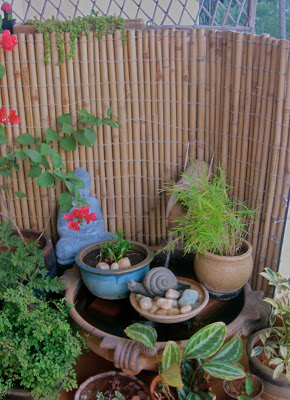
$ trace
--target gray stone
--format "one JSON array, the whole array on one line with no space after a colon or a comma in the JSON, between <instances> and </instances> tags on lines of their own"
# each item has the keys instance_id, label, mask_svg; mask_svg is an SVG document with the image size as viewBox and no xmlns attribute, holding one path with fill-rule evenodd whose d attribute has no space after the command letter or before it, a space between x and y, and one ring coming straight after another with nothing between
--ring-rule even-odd
<instances>
[{"instance_id":1,"label":"gray stone","mask_svg":"<svg viewBox=\"0 0 290 400\"><path fill-rule=\"evenodd\" d=\"M67 265L73 263L76 255L78 251L90 244L98 242L112 239L114 235L112 233L105 231L101 208L97 199L90 195L91 185L91 178L88 172L81 167L74 170L74 174L83 181L85 185L85 189L79 189L80 197L86 200L90 208L89 213L93 212L97 214L97 221L91 221L88 225L84 222L80 227L80 231L73 230L69 229L67 223L68 221L64 219L64 213L59 213L57 220L57 231L60 239L58 241L56 245L56 254L57 262L62 265Z\"/></svg>"},{"instance_id":2,"label":"gray stone","mask_svg":"<svg viewBox=\"0 0 290 400\"><path fill-rule=\"evenodd\" d=\"M112 263L111 268L111 270L119 270L120 269L119 264L115 262L116 263Z\"/></svg>"},{"instance_id":3,"label":"gray stone","mask_svg":"<svg viewBox=\"0 0 290 400\"><path fill-rule=\"evenodd\" d=\"M118 262L119 268L122 269L126 269L130 267L131 267L131 263L128 257L125 257L121 259Z\"/></svg>"},{"instance_id":4,"label":"gray stone","mask_svg":"<svg viewBox=\"0 0 290 400\"><path fill-rule=\"evenodd\" d=\"M181 298L179 300L179 306L182 307L188 305L189 305L193 308L198 298L198 293L196 290L190 289L186 289L183 294Z\"/></svg>"},{"instance_id":5,"label":"gray stone","mask_svg":"<svg viewBox=\"0 0 290 400\"><path fill-rule=\"evenodd\" d=\"M97 269L106 270L110 270L110 267L107 263L103 262L99 262L96 267Z\"/></svg>"}]
</instances>

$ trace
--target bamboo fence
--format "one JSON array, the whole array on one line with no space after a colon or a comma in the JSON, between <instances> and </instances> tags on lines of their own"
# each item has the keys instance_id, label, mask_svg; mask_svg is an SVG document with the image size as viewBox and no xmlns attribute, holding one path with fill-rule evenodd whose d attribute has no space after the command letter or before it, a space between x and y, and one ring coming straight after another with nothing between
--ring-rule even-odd
<instances>
[{"instance_id":1,"label":"bamboo fence","mask_svg":"<svg viewBox=\"0 0 290 400\"><path fill-rule=\"evenodd\" d=\"M258 273L265 267L277 269L287 202L290 176L289 155L289 42L275 40L265 35L261 37L246 33L224 32L204 29L180 30L170 29L127 31L127 44L123 46L119 31L102 39L97 38L91 33L80 37L74 59L57 66L58 55L55 37L51 34L52 62L46 66L43 59L44 43L42 34L18 34L19 45L10 53L0 52L7 73L1 81L0 100L3 107L16 110L21 119L21 125L6 128L10 145L14 145L17 134L28 132L36 137L43 136L47 127L57 129L57 117L64 113L71 113L77 126L77 111L83 109L100 116L111 106L115 115L119 115L122 128L116 130L106 126L97 127L97 142L93 148L80 147L74 152L60 152L68 170L81 166L88 170L92 178L92 195L97 197L101 205L106 228L111 231L123 230L128 238L155 245L165 242L167 238L165 218L167 200L164 189L168 183L178 180L188 157L209 162L214 154L214 166L221 164L226 171L235 197L259 211L249 239L254 245L255 270L252 280L254 289L267 289ZM46 232L57 240L56 220L61 187L46 189L37 187L28 176L29 167L25 164L13 178L14 190L21 190L27 193L27 198L14 198L10 206L20 227L42 229L51 215ZM65 47L69 50L68 37L65 33Z\"/></svg>"}]
</instances>

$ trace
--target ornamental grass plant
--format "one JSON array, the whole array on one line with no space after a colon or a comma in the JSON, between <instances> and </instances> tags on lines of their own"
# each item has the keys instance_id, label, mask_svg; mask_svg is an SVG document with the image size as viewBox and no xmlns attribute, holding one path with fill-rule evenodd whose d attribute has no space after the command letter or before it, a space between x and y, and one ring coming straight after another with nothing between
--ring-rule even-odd
<instances>
[{"instance_id":1,"label":"ornamental grass plant","mask_svg":"<svg viewBox=\"0 0 290 400\"><path fill-rule=\"evenodd\" d=\"M174 221L175 225L171 232L172 236L178 233L178 237L166 246L173 249L176 242L180 240L184 248L185 253L193 252L198 253L210 252L216 254L226 256L240 255L243 242L249 233L249 227L253 220L257 210L250 210L246 204L235 199L231 198L231 189L226 180L225 172L219 167L217 175L212 174L211 179L207 176L197 178L187 174L182 175L188 179L188 185L173 184L168 187L167 192L170 196L174 195L181 208L184 212L179 218Z\"/></svg>"}]
</instances>

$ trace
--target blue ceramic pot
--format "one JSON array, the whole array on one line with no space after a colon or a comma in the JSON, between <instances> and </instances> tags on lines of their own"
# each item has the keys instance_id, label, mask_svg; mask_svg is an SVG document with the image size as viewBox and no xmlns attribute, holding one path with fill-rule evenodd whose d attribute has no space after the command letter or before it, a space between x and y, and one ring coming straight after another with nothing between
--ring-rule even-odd
<instances>
[{"instance_id":1,"label":"blue ceramic pot","mask_svg":"<svg viewBox=\"0 0 290 400\"><path fill-rule=\"evenodd\" d=\"M109 241L104 241L89 245L79 251L75 257L75 261L80 268L81 276L84 283L91 293L100 298L113 300L118 299L128 298L130 293L127 286L128 283L131 279L137 282L141 282L150 268L150 263L154 256L154 251L145 245L137 242L130 242L132 245L132 251L138 252L145 255L145 259L141 262L127 269L119 270L102 270L91 267L83 262L84 258L88 253L101 248L103 244Z\"/></svg>"}]
</instances>

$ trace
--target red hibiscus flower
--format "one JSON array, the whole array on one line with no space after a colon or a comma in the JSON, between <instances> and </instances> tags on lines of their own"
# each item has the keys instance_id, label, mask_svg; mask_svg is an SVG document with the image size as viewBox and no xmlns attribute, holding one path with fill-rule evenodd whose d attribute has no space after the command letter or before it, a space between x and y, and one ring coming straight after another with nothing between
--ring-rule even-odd
<instances>
[{"instance_id":1,"label":"red hibiscus flower","mask_svg":"<svg viewBox=\"0 0 290 400\"><path fill-rule=\"evenodd\" d=\"M69 229L76 230L76 231L80 231L79 221L70 221L68 224Z\"/></svg>"},{"instance_id":2,"label":"red hibiscus flower","mask_svg":"<svg viewBox=\"0 0 290 400\"><path fill-rule=\"evenodd\" d=\"M12 8L10 4L8 3L4 3L1 8L1 10L4 12L8 12L6 13L11 12L12 12Z\"/></svg>"},{"instance_id":3,"label":"red hibiscus flower","mask_svg":"<svg viewBox=\"0 0 290 400\"><path fill-rule=\"evenodd\" d=\"M3 106L0 110L0 122L6 124L8 124L7 113L5 108Z\"/></svg>"},{"instance_id":4,"label":"red hibiscus flower","mask_svg":"<svg viewBox=\"0 0 290 400\"><path fill-rule=\"evenodd\" d=\"M11 35L9 30L4 30L2 33L2 37L0 40L0 45L3 49L5 51L12 51L14 48L18 43L16 36Z\"/></svg>"},{"instance_id":5,"label":"red hibiscus flower","mask_svg":"<svg viewBox=\"0 0 290 400\"><path fill-rule=\"evenodd\" d=\"M18 124L20 123L20 119L17 115L15 110L10 110L10 113L8 117L10 123L13 124Z\"/></svg>"}]
</instances>

